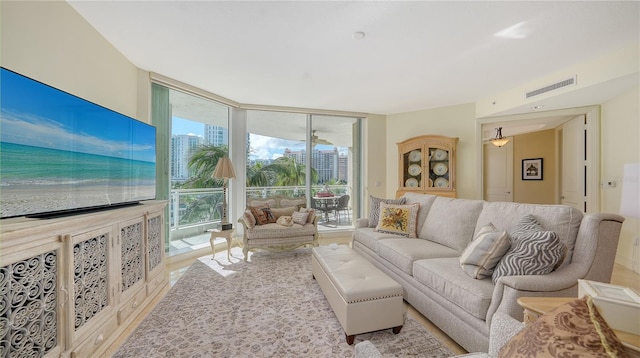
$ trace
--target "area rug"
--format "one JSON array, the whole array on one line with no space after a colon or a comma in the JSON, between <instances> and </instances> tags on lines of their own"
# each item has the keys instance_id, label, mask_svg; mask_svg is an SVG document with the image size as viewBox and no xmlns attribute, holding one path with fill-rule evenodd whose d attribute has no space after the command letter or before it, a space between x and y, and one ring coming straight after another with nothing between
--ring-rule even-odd
<instances>
[{"instance_id":1,"label":"area rug","mask_svg":"<svg viewBox=\"0 0 640 358\"><path fill-rule=\"evenodd\" d=\"M243 262L240 250L233 248L231 262L227 261L225 252L221 252L214 258L201 258L192 265L117 351L113 357L354 357L354 345L348 345L342 328L316 281L311 276L311 249L302 249L281 253L261 252L253 253L249 262ZM448 357L454 354L407 313L402 331L396 335L389 329L356 336L355 343L368 339L387 357Z\"/></svg>"}]
</instances>

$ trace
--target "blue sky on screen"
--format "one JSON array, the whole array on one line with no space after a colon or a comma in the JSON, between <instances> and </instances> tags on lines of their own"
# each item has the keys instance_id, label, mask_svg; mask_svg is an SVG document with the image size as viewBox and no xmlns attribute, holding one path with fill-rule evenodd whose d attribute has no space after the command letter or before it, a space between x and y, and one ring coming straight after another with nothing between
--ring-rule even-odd
<instances>
[{"instance_id":1,"label":"blue sky on screen","mask_svg":"<svg viewBox=\"0 0 640 358\"><path fill-rule=\"evenodd\" d=\"M9 71L2 69L0 82L2 94L2 104L0 141L6 142L48 148L138 160L155 162L155 131L153 127L123 115ZM136 144L132 147L132 137Z\"/></svg>"}]
</instances>

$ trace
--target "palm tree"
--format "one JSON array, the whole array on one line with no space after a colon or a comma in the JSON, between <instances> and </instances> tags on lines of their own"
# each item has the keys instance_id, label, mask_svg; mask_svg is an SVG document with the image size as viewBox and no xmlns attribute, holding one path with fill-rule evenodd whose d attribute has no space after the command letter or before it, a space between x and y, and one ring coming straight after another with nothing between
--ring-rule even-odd
<instances>
[{"instance_id":1,"label":"palm tree","mask_svg":"<svg viewBox=\"0 0 640 358\"><path fill-rule=\"evenodd\" d=\"M263 163L257 163L252 166L247 165L247 186L254 187L264 187L269 186L272 181L274 176L272 172L264 169L265 167Z\"/></svg>"},{"instance_id":2,"label":"palm tree","mask_svg":"<svg viewBox=\"0 0 640 358\"><path fill-rule=\"evenodd\" d=\"M194 169L194 174L184 183L183 187L188 188L208 188L221 187L223 184L223 179L212 178L212 174L217 164L219 159L228 154L228 146L226 145L220 146L208 145L204 145L198 147L189 160L188 164L190 169Z\"/></svg>"},{"instance_id":3,"label":"palm tree","mask_svg":"<svg viewBox=\"0 0 640 358\"><path fill-rule=\"evenodd\" d=\"M270 164L262 168L262 170L273 172L276 176L275 181L272 185L279 186L292 186L303 185L305 184L306 170L305 166L296 162L293 158L287 157L280 157ZM313 168L311 168L311 183L313 184L317 183L317 171Z\"/></svg>"},{"instance_id":4,"label":"palm tree","mask_svg":"<svg viewBox=\"0 0 640 358\"><path fill-rule=\"evenodd\" d=\"M189 160L188 165L195 173L181 186L184 188L194 189L203 188L217 188L223 186L223 179L212 178L212 174L219 160L224 156L228 154L228 146L222 146L204 145L198 147ZM222 202L222 193L209 194L186 195L184 199L186 206L185 210L180 219L180 224L189 224L212 221L219 217L219 208Z\"/></svg>"}]
</instances>

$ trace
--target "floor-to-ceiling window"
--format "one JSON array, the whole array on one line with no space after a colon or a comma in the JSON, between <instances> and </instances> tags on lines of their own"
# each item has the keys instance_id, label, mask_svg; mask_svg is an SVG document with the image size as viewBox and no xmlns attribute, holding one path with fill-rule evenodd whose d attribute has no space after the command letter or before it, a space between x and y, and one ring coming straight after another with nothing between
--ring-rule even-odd
<instances>
[{"instance_id":1,"label":"floor-to-ceiling window","mask_svg":"<svg viewBox=\"0 0 640 358\"><path fill-rule=\"evenodd\" d=\"M323 231L346 229L353 227L353 204L358 198L359 189L358 150L356 145L360 120L353 117L316 115L301 113L249 110L247 114L248 147L247 154L247 197L261 197L280 194L280 195L305 196L309 205L323 211L319 229ZM318 192L330 192L330 196L318 198Z\"/></svg>"},{"instance_id":2,"label":"floor-to-ceiling window","mask_svg":"<svg viewBox=\"0 0 640 358\"><path fill-rule=\"evenodd\" d=\"M158 177L164 177L159 181L158 198L168 200L168 212L166 229L168 233L165 247L169 256L209 247L209 237L205 231L216 226L221 220L223 196L221 180L213 178L212 174L218 159L229 153L229 106L198 96L154 83L153 88L153 122L164 135L159 137L159 155L166 159L159 166Z\"/></svg>"}]
</instances>

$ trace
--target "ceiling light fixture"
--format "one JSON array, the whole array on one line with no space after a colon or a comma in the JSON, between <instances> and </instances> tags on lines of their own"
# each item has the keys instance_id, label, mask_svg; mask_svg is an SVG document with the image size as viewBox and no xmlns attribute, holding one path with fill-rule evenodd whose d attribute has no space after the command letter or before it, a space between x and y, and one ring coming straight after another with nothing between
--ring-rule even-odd
<instances>
[{"instance_id":1,"label":"ceiling light fixture","mask_svg":"<svg viewBox=\"0 0 640 358\"><path fill-rule=\"evenodd\" d=\"M502 133L502 127L498 127L497 129L496 127L496 137L490 140L490 142L494 145L498 147L502 147L503 146L509 142L508 138L503 136Z\"/></svg>"},{"instance_id":2,"label":"ceiling light fixture","mask_svg":"<svg viewBox=\"0 0 640 358\"><path fill-rule=\"evenodd\" d=\"M364 38L365 37L365 33L360 31L353 33L352 38L356 40L360 40Z\"/></svg>"}]
</instances>

